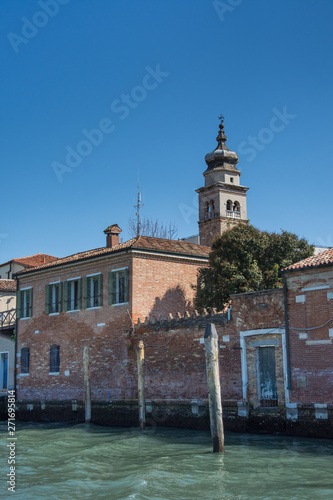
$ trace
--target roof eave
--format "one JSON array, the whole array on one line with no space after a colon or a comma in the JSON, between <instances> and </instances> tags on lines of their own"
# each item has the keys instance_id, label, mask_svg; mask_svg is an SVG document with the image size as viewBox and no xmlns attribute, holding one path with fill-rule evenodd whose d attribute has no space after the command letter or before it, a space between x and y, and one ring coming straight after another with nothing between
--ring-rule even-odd
<instances>
[{"instance_id":1,"label":"roof eave","mask_svg":"<svg viewBox=\"0 0 333 500\"><path fill-rule=\"evenodd\" d=\"M308 270L316 269L321 268L333 266L333 263L322 263L324 264L311 265L305 266L298 268L289 269L287 268L281 271L281 273L285 273L301 271Z\"/></svg>"},{"instance_id":2,"label":"roof eave","mask_svg":"<svg viewBox=\"0 0 333 500\"><path fill-rule=\"evenodd\" d=\"M202 255L198 254L194 254L178 252L173 252L162 250L155 249L151 249L139 247L130 246L126 248L121 248L107 253L84 257L68 262L61 263L55 264L51 264L46 267L36 268L36 267L31 269L19 271L14 275L20 278L25 276L29 274L41 272L63 266L69 266L77 264L77 263L89 260L102 258L121 253L121 252L128 253L133 250L149 253L157 253L165 255L174 256L180 256L189 258L198 259L208 260L209 256Z\"/></svg>"},{"instance_id":3,"label":"roof eave","mask_svg":"<svg viewBox=\"0 0 333 500\"><path fill-rule=\"evenodd\" d=\"M34 273L42 271L46 271L50 269L53 269L57 267L75 265L76 263L88 260L101 258L120 253L121 252L128 252L132 247L126 247L128 248L123 248L116 250L112 252L79 258L72 261L55 264L51 264L45 267L36 268L37 266L31 269L19 271L14 276L22 277L28 274Z\"/></svg>"}]
</instances>

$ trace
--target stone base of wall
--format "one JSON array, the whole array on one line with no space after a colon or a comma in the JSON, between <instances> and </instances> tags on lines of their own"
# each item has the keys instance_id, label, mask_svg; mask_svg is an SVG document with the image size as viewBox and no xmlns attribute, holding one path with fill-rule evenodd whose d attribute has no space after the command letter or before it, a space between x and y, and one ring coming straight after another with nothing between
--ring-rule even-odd
<instances>
[{"instance_id":1,"label":"stone base of wall","mask_svg":"<svg viewBox=\"0 0 333 500\"><path fill-rule=\"evenodd\" d=\"M316 419L314 407L302 408L296 420L286 418L286 409L282 407L274 409L270 408L250 408L247 416L238 416L239 409L236 403L232 402L223 404L223 413L224 427L226 431L281 435L326 438L333 438L333 408L328 409L328 419ZM161 426L194 429L209 429L209 414L207 402L199 401L146 401L146 423L147 427ZM72 423L84 423L84 402L76 400L68 401L41 401L17 402L16 419L22 421L51 423L55 422ZM92 403L92 423L112 427L138 427L138 408L136 399L125 401L101 401Z\"/></svg>"}]
</instances>

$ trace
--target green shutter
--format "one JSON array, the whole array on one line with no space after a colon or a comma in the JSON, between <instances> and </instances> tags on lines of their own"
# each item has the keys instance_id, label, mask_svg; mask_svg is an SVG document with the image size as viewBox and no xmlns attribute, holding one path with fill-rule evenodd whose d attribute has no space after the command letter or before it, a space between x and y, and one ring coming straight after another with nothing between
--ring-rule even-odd
<instances>
[{"instance_id":1,"label":"green shutter","mask_svg":"<svg viewBox=\"0 0 333 500\"><path fill-rule=\"evenodd\" d=\"M116 304L117 302L117 272L113 272L112 275L112 284L111 288L112 304Z\"/></svg>"},{"instance_id":2,"label":"green shutter","mask_svg":"<svg viewBox=\"0 0 333 500\"><path fill-rule=\"evenodd\" d=\"M50 314L50 302L51 287L50 285L46 285L45 288L45 312L46 314Z\"/></svg>"},{"instance_id":3,"label":"green shutter","mask_svg":"<svg viewBox=\"0 0 333 500\"><path fill-rule=\"evenodd\" d=\"M124 270L125 279L125 283L124 298L124 302L128 302L128 290L129 286L128 279L129 274L128 272L128 268Z\"/></svg>"},{"instance_id":4,"label":"green shutter","mask_svg":"<svg viewBox=\"0 0 333 500\"><path fill-rule=\"evenodd\" d=\"M115 283L115 273L109 272L108 275L108 302L111 306L114 302L113 301L113 283Z\"/></svg>"},{"instance_id":5,"label":"green shutter","mask_svg":"<svg viewBox=\"0 0 333 500\"><path fill-rule=\"evenodd\" d=\"M21 307L22 295L21 291L17 291L16 302L16 313L17 319L20 319L21 315Z\"/></svg>"},{"instance_id":6,"label":"green shutter","mask_svg":"<svg viewBox=\"0 0 333 500\"><path fill-rule=\"evenodd\" d=\"M78 309L81 309L82 307L82 279L80 278L76 281L78 281Z\"/></svg>"},{"instance_id":7,"label":"green shutter","mask_svg":"<svg viewBox=\"0 0 333 500\"><path fill-rule=\"evenodd\" d=\"M32 317L33 305L33 289L31 288L32 289L28 290L29 303L28 312L28 317Z\"/></svg>"},{"instance_id":8,"label":"green shutter","mask_svg":"<svg viewBox=\"0 0 333 500\"><path fill-rule=\"evenodd\" d=\"M85 277L83 280L83 307L84 309L88 308L88 298L89 280L90 279L89 277Z\"/></svg>"},{"instance_id":9,"label":"green shutter","mask_svg":"<svg viewBox=\"0 0 333 500\"><path fill-rule=\"evenodd\" d=\"M61 283L59 283L58 286L59 291L58 296L58 311L61 312L62 312L62 302L63 288L63 284Z\"/></svg>"},{"instance_id":10,"label":"green shutter","mask_svg":"<svg viewBox=\"0 0 333 500\"><path fill-rule=\"evenodd\" d=\"M68 290L69 282L67 281L63 283L63 287L64 301L64 310L65 312L69 310L69 306L68 302L69 296Z\"/></svg>"},{"instance_id":11,"label":"green shutter","mask_svg":"<svg viewBox=\"0 0 333 500\"><path fill-rule=\"evenodd\" d=\"M102 306L103 302L103 277L101 273L98 277L98 305L101 306Z\"/></svg>"}]
</instances>

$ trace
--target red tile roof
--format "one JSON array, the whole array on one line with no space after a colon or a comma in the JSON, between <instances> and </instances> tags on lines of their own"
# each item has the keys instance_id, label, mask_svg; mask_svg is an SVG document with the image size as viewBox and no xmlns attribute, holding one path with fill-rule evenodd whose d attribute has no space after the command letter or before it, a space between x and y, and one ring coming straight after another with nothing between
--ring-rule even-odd
<instances>
[{"instance_id":1,"label":"red tile roof","mask_svg":"<svg viewBox=\"0 0 333 500\"><path fill-rule=\"evenodd\" d=\"M58 259L57 257L51 256L43 253L39 253L34 255L21 258L16 258L9 261L0 265L3 265L11 262L20 264L25 267L29 267L27 268L38 266L43 264L52 262Z\"/></svg>"},{"instance_id":2,"label":"red tile roof","mask_svg":"<svg viewBox=\"0 0 333 500\"><path fill-rule=\"evenodd\" d=\"M15 292L17 289L17 284L16 280L8 279L0 279L0 291L2 291Z\"/></svg>"},{"instance_id":3,"label":"red tile roof","mask_svg":"<svg viewBox=\"0 0 333 500\"><path fill-rule=\"evenodd\" d=\"M296 263L284 269L283 271L289 271L308 268L322 266L333 265L333 247L327 250L303 260Z\"/></svg>"},{"instance_id":4,"label":"red tile roof","mask_svg":"<svg viewBox=\"0 0 333 500\"><path fill-rule=\"evenodd\" d=\"M54 260L51 262L40 265L38 265L32 269L31 268L20 271L18 275L24 274L28 272L57 266L114 253L129 249L134 250L145 250L149 252L157 252L167 254L179 254L196 257L207 258L212 248L191 243L185 242L181 240L173 240L149 237L145 236L140 236L117 245L113 248L103 247L88 251L82 252L66 257Z\"/></svg>"}]
</instances>

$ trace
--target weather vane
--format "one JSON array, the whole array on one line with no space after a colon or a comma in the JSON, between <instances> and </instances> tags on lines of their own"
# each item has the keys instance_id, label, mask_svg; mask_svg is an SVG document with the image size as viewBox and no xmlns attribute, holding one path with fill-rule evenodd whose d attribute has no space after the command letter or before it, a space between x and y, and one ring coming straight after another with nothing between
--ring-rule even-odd
<instances>
[{"instance_id":1,"label":"weather vane","mask_svg":"<svg viewBox=\"0 0 333 500\"><path fill-rule=\"evenodd\" d=\"M222 124L224 121L224 116L222 114L217 118L222 121L221 122Z\"/></svg>"}]
</instances>

